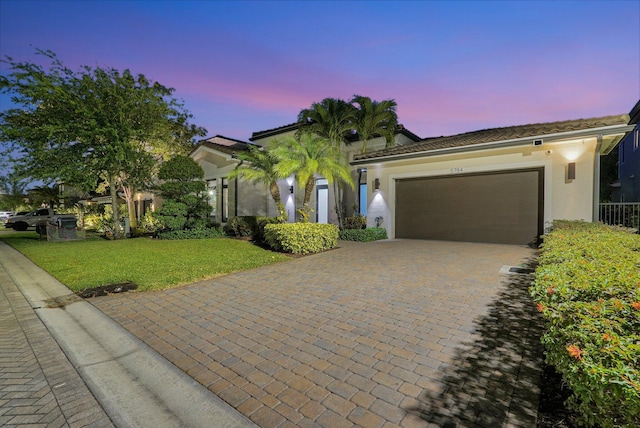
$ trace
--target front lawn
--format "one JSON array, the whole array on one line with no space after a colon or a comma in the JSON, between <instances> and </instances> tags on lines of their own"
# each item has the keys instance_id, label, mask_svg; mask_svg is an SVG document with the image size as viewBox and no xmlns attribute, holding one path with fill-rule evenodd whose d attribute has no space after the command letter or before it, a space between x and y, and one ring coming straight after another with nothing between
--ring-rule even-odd
<instances>
[{"instance_id":1,"label":"front lawn","mask_svg":"<svg viewBox=\"0 0 640 428\"><path fill-rule=\"evenodd\" d=\"M74 291L92 287L129 281L135 283L141 291L169 288L281 261L288 260L287 256L262 249L244 241L222 238L166 241L143 238L109 241L95 237L89 237L84 241L60 242L55 243L40 239L35 232L23 232L1 231L0 239L15 248Z\"/></svg>"}]
</instances>

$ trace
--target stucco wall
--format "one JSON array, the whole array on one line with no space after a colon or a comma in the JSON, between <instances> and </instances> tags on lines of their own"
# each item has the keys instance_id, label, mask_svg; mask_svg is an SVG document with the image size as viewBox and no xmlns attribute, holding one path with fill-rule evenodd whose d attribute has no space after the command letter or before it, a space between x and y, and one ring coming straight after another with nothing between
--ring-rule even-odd
<instances>
[{"instance_id":1,"label":"stucco wall","mask_svg":"<svg viewBox=\"0 0 640 428\"><path fill-rule=\"evenodd\" d=\"M596 145L596 138L548 143L538 146L529 145L500 149L493 149L386 162L359 165L367 168L368 184L368 226L375 226L375 218L381 216L384 220L383 227L386 227L390 237L395 237L395 180L407 178L442 176L517 169L544 167L544 221L546 225L555 219L579 219L589 221L593 221L594 181L594 164ZM576 177L573 181L567 179L566 171L568 162L576 162ZM380 178L380 189L376 191L373 185L375 178Z\"/></svg>"}]
</instances>

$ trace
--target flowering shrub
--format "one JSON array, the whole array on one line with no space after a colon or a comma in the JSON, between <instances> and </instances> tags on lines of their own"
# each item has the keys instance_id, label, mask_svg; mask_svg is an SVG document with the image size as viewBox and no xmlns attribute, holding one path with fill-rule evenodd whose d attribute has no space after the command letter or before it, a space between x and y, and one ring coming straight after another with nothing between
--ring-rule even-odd
<instances>
[{"instance_id":1,"label":"flowering shrub","mask_svg":"<svg viewBox=\"0 0 640 428\"><path fill-rule=\"evenodd\" d=\"M264 228L264 232L266 241L273 249L277 251L298 254L303 254L314 253L327 250L337 246L338 236L338 227L331 224L305 223L287 223L283 224L267 224Z\"/></svg>"},{"instance_id":2,"label":"flowering shrub","mask_svg":"<svg viewBox=\"0 0 640 428\"><path fill-rule=\"evenodd\" d=\"M583 423L590 425L598 424L603 428L640 426L640 236L620 228L584 222L555 222L553 231L545 236L534 283L530 290L538 310L542 313L547 325L547 330L542 340L545 346L547 361L556 367L574 393L566 404L579 413Z\"/></svg>"}]
</instances>

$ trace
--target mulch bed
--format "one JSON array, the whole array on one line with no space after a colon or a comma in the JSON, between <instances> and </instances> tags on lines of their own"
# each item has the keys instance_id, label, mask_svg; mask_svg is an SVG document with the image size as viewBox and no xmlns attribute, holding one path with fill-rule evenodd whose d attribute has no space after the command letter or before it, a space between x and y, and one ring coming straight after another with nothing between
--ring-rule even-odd
<instances>
[{"instance_id":1,"label":"mulch bed","mask_svg":"<svg viewBox=\"0 0 640 428\"><path fill-rule=\"evenodd\" d=\"M138 289L137 285L131 282L124 282L117 284L110 284L102 286L97 287L89 288L76 292L76 296L77 295L83 298L89 298L101 296L105 296L110 294L120 293Z\"/></svg>"},{"instance_id":2,"label":"mulch bed","mask_svg":"<svg viewBox=\"0 0 640 428\"><path fill-rule=\"evenodd\" d=\"M571 391L568 386L564 384L562 377L553 367L545 364L541 378L541 389L537 428L578 428L577 415L575 412L568 410L564 404L571 394Z\"/></svg>"}]
</instances>

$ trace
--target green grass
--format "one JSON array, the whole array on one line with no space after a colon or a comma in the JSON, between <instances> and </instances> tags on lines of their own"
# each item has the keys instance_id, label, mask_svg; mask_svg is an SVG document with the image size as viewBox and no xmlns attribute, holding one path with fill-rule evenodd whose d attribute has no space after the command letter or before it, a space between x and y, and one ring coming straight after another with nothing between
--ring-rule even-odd
<instances>
[{"instance_id":1,"label":"green grass","mask_svg":"<svg viewBox=\"0 0 640 428\"><path fill-rule=\"evenodd\" d=\"M222 238L166 241L141 238L112 241L90 236L84 241L58 242L49 242L40 239L35 232L0 231L0 240L12 246L74 291L97 286L131 281L137 285L140 291L163 289L169 288L273 263L288 260L287 256L262 249L244 241Z\"/></svg>"}]
</instances>

